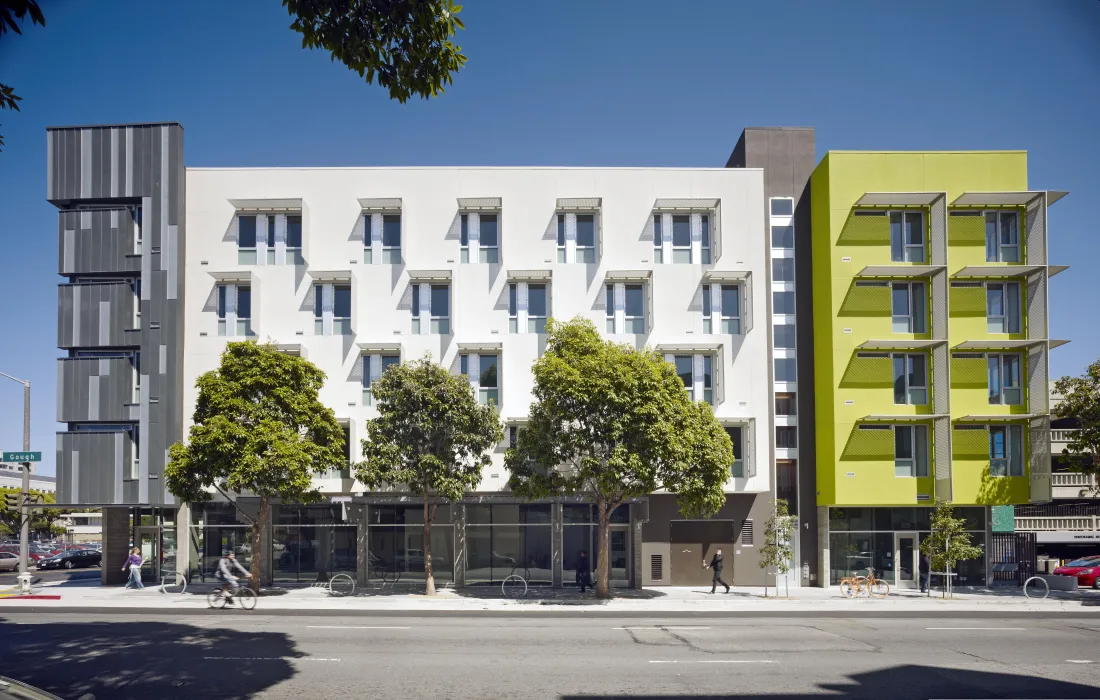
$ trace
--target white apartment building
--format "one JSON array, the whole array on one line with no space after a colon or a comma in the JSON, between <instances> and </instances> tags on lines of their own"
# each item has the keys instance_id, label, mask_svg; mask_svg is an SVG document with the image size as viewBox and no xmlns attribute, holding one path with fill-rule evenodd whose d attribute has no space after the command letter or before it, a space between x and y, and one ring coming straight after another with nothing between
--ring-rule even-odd
<instances>
[{"instance_id":1,"label":"white apartment building","mask_svg":"<svg viewBox=\"0 0 1100 700\"><path fill-rule=\"evenodd\" d=\"M737 583L762 584L753 541L753 519L763 525L770 490L773 397L767 295L771 290L762 170L749 168L529 168L187 168L182 416L186 435L197 394L195 378L216 366L227 341L255 337L306 357L328 375L321 397L347 427L350 463L359 459L366 421L375 415L369 385L387 366L426 355L469 377L482 401L495 403L509 431L467 504L451 506L455 537L465 537L465 561L454 561L455 583L494 582L521 558L494 561L510 541L527 542L520 566L530 567L528 579L571 583L570 565L579 547L592 552L589 522L569 501L522 506L506 492L503 452L514 428L524 423L532 398L531 366L544 348L546 318L588 317L613 340L657 349L676 365L694 399L709 401L736 445L724 509L709 521L684 521L672 495L656 495L622 509L620 538L613 533L613 577L619 585L682 584L699 581L699 560L714 546L723 546ZM400 525L402 494L370 494L345 471L320 478L317 485L331 500L367 504L363 522L370 528ZM419 551L411 538L371 536L371 549L357 564L360 573L393 555ZM545 506L546 546L564 556L562 565L539 564L552 558L541 542ZM302 555L285 557L301 570Z\"/></svg>"}]
</instances>

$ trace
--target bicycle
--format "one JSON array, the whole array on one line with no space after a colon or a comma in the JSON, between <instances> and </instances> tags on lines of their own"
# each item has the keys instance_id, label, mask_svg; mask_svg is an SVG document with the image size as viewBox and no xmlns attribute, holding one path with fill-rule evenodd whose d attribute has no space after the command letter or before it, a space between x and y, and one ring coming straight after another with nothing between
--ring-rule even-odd
<instances>
[{"instance_id":1,"label":"bicycle","mask_svg":"<svg viewBox=\"0 0 1100 700\"><path fill-rule=\"evenodd\" d=\"M183 594L186 589L188 581L185 575L179 572L172 574L166 574L162 576L161 583L159 590L161 594L176 593Z\"/></svg>"},{"instance_id":2,"label":"bicycle","mask_svg":"<svg viewBox=\"0 0 1100 700\"><path fill-rule=\"evenodd\" d=\"M215 609L224 609L231 599L237 602L243 610L254 610L257 600L257 593L252 589L245 587L239 587L236 591L231 594L228 591L229 584L224 584L209 593L207 598L208 606Z\"/></svg>"},{"instance_id":3,"label":"bicycle","mask_svg":"<svg viewBox=\"0 0 1100 700\"><path fill-rule=\"evenodd\" d=\"M874 568L869 568L866 576L859 575L843 578L840 583L840 593L846 598L853 598L865 592L871 597L881 599L887 597L890 591L889 583L876 577Z\"/></svg>"}]
</instances>

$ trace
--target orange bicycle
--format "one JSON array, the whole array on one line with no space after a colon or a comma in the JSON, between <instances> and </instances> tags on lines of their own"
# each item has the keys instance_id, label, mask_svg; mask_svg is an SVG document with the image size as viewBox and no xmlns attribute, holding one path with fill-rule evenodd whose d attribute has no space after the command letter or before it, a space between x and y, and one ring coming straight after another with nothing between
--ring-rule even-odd
<instances>
[{"instance_id":1,"label":"orange bicycle","mask_svg":"<svg viewBox=\"0 0 1100 700\"><path fill-rule=\"evenodd\" d=\"M843 578L840 583L840 592L846 598L853 598L859 596L865 591L871 597L881 599L889 596L890 588L887 582L875 576L874 568L868 568L868 574Z\"/></svg>"}]
</instances>

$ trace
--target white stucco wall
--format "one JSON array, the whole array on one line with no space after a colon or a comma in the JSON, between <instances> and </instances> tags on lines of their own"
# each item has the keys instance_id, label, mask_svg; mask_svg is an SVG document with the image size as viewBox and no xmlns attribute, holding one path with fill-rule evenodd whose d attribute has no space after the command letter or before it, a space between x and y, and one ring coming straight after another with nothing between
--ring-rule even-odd
<instances>
[{"instance_id":1,"label":"white stucco wall","mask_svg":"<svg viewBox=\"0 0 1100 700\"><path fill-rule=\"evenodd\" d=\"M762 170L746 169L409 168L350 168L214 169L192 168L187 171L186 322L184 415L189 419L196 399L195 379L215 366L227 339L218 336L214 272L250 271L253 302L252 328L259 339L302 346L304 354L329 376L320 398L351 423L354 460L373 408L362 405L362 385L356 374L362 343L401 343L403 359L414 359L426 353L456 369L460 344L501 342L501 416L507 421L524 418L531 401L531 363L539 356L539 335L508 334L508 283L511 270L552 270L550 314L561 319L583 314L605 328L604 287L608 270L652 270L649 336L614 336L619 340L652 345L721 343L723 400L714 410L723 423L755 418L756 478L729 480L728 492L766 492L772 470L769 461L771 396L767 334L771 332L765 296L769 289L765 258ZM229 199L302 199L304 267L237 264L237 245L227 234L236 211ZM653 246L645 231L657 198L719 199L720 216L711 236L720 237L715 264L654 264ZM753 328L740 336L703 335L698 293L705 269L751 271ZM556 199L601 197L599 220L600 256L596 265L556 262ZM355 234L361 198L401 198L403 265L364 264L363 240ZM457 198L500 197L500 265L460 263ZM409 296L410 271L451 270L452 336L412 335ZM317 336L314 331L311 271L349 271L352 289L352 336ZM502 448L485 474L480 491L498 491L507 481ZM358 493L362 485L326 479L320 486L328 493Z\"/></svg>"}]
</instances>

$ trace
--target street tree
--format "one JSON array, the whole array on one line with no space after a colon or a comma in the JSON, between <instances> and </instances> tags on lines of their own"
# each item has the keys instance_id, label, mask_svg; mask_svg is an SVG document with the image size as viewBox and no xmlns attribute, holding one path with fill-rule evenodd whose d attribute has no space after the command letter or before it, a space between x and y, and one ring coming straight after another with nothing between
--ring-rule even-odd
<instances>
[{"instance_id":1,"label":"street tree","mask_svg":"<svg viewBox=\"0 0 1100 700\"><path fill-rule=\"evenodd\" d=\"M787 501L783 499L775 499L771 501L772 510L766 523L764 536L765 542L760 551L759 567L764 570L774 567L778 574L786 575L790 570L790 563L793 556L793 550L792 546L796 524L794 517L790 515ZM768 585L765 581L765 597L767 597ZM776 590L778 597L778 575Z\"/></svg>"},{"instance_id":2,"label":"street tree","mask_svg":"<svg viewBox=\"0 0 1100 700\"><path fill-rule=\"evenodd\" d=\"M729 479L733 456L730 440L707 404L691 402L674 368L655 352L604 340L591 321L579 317L568 322L548 321L546 351L533 365L535 399L526 425L519 430L516 446L506 451L505 463L510 473L509 489L527 500L578 494L594 503L598 520L598 534L596 596L609 597L609 526L613 512L624 502L663 489L676 493L680 510L688 517L710 516L724 504L723 484Z\"/></svg>"},{"instance_id":3,"label":"street tree","mask_svg":"<svg viewBox=\"0 0 1100 700\"><path fill-rule=\"evenodd\" d=\"M283 0L283 4L294 19L290 28L302 34L302 48L320 48L330 51L333 62L338 60L372 84L376 79L380 86L389 90L390 98L404 104L412 95L424 98L437 96L467 60L460 48L451 42L457 30L465 27L457 15L463 7L450 0Z\"/></svg>"},{"instance_id":4,"label":"street tree","mask_svg":"<svg viewBox=\"0 0 1100 700\"><path fill-rule=\"evenodd\" d=\"M25 17L29 17L32 26L37 25L46 26L45 18L36 0L0 0L0 38L9 33L22 34L21 25ZM20 111L19 103L23 99L15 93L13 87L0 82L0 109ZM0 151L4 144L2 136L0 136Z\"/></svg>"},{"instance_id":5,"label":"street tree","mask_svg":"<svg viewBox=\"0 0 1100 700\"><path fill-rule=\"evenodd\" d=\"M982 552L981 548L971 544L971 536L967 529L967 521L963 518L955 517L952 504L946 500L937 499L930 525L931 534L920 543L920 551L928 556L930 561L930 571L938 571L950 574L958 562L973 559L981 556ZM944 588L946 596L947 584Z\"/></svg>"},{"instance_id":6,"label":"street tree","mask_svg":"<svg viewBox=\"0 0 1100 700\"><path fill-rule=\"evenodd\" d=\"M65 534L65 528L56 522L70 511L61 509L36 507L31 510L30 532L41 537L53 537ZM8 494L22 497L21 487L0 487L0 535L7 536L15 536L20 532L21 510L17 508L8 508L6 504ZM56 503L55 494L37 490L30 490L29 494L37 505L47 505Z\"/></svg>"},{"instance_id":7,"label":"street tree","mask_svg":"<svg viewBox=\"0 0 1100 700\"><path fill-rule=\"evenodd\" d=\"M169 491L185 502L208 501L213 490L228 495L246 493L259 499L255 514L237 509L252 526L252 587L258 589L263 563L262 533L268 526L271 499L289 502L308 502L319 497L312 485L312 475L345 465L343 432L332 410L317 399L326 375L308 360L281 352L275 345L248 341L228 343L217 369L202 374L196 382L199 393L187 442L172 444L164 476Z\"/></svg>"},{"instance_id":8,"label":"street tree","mask_svg":"<svg viewBox=\"0 0 1100 700\"><path fill-rule=\"evenodd\" d=\"M355 466L355 477L368 488L375 489L384 485L402 485L423 500L423 542L426 594L435 595L431 545L431 532L441 500L454 504L480 483L483 469L492 463L488 452L504 438L495 407L479 405L468 380L427 358L404 364L390 366L371 387L379 417L367 421L368 438L362 441L364 460Z\"/></svg>"},{"instance_id":9,"label":"street tree","mask_svg":"<svg viewBox=\"0 0 1100 700\"><path fill-rule=\"evenodd\" d=\"M1066 376L1055 381L1055 392L1063 397L1055 409L1056 417L1072 419L1076 429L1068 433L1069 441L1061 456L1064 462L1074 471L1095 476L1100 475L1100 359L1090 364L1083 375L1078 377ZM1093 491L1100 495L1100 480L1094 480Z\"/></svg>"}]
</instances>

